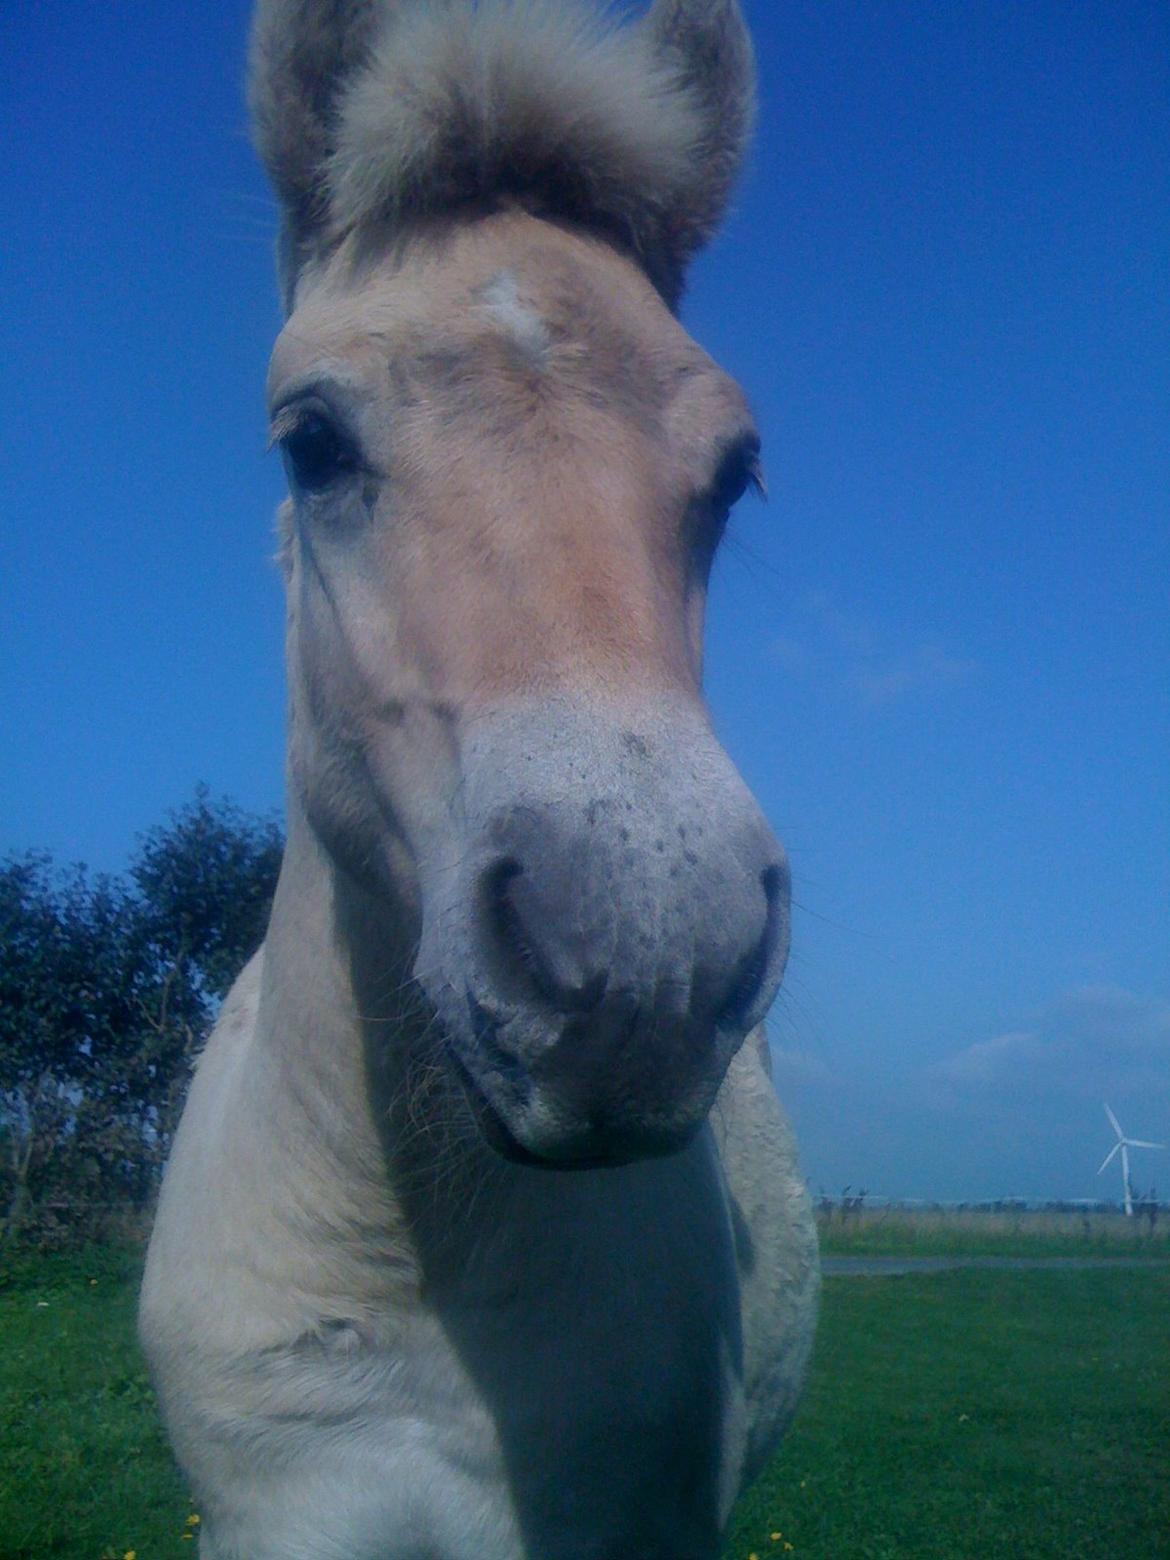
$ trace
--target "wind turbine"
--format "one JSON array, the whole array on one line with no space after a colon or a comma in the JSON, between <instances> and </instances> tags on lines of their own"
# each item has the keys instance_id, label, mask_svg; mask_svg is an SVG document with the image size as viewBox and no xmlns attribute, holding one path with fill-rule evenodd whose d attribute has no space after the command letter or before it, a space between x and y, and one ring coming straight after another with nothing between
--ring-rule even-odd
<instances>
[{"instance_id":1,"label":"wind turbine","mask_svg":"<svg viewBox=\"0 0 1170 1560\"><path fill-rule=\"evenodd\" d=\"M1123 1180L1125 1216L1132 1217L1133 1213L1128 1154L1128 1148L1164 1149L1167 1145L1147 1141L1127 1138L1109 1105L1105 1102L1104 1109L1108 1119L1116 1134L1117 1140L1100 1166L1098 1174L1102 1174L1110 1162L1119 1152Z\"/></svg>"}]
</instances>

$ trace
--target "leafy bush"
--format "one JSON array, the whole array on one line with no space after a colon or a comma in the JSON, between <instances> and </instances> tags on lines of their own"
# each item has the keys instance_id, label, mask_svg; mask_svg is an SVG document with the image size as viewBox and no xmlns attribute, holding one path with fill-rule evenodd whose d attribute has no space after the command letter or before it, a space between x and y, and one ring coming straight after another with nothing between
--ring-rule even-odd
<instances>
[{"instance_id":1,"label":"leafy bush","mask_svg":"<svg viewBox=\"0 0 1170 1560\"><path fill-rule=\"evenodd\" d=\"M18 1236L44 1247L105 1233L148 1205L157 1184L198 1051L231 980L263 936L281 859L282 835L273 820L254 818L199 788L193 800L140 840L126 877L91 876L80 866L57 871L47 854L31 852L0 863L0 1237L6 1245Z\"/></svg>"}]
</instances>

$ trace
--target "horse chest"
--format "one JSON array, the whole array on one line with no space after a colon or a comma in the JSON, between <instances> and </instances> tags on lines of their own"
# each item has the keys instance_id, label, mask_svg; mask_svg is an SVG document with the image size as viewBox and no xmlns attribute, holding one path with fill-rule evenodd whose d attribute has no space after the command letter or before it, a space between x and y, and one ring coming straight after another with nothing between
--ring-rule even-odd
<instances>
[{"instance_id":1,"label":"horse chest","mask_svg":"<svg viewBox=\"0 0 1170 1560\"><path fill-rule=\"evenodd\" d=\"M525 1545L515 1552L562 1560L602 1560L635 1554L673 1557L715 1554L724 1510L724 1471L738 1460L742 1421L739 1287L721 1172L707 1133L680 1156L596 1175L525 1177L499 1207L482 1211L480 1232L451 1268L440 1263L430 1300L444 1344L494 1430L501 1475Z\"/></svg>"},{"instance_id":2,"label":"horse chest","mask_svg":"<svg viewBox=\"0 0 1170 1560\"><path fill-rule=\"evenodd\" d=\"M739 1385L738 1291L719 1204L699 1218L700 1201L684 1196L674 1212L660 1206L654 1220L642 1196L633 1199L634 1218L579 1218L561 1228L538 1220L524 1239L500 1229L468 1251L461 1283L451 1273L426 1292L427 1303L379 1341L340 1333L300 1350L282 1389L292 1411L273 1415L264 1469L249 1473L249 1533L208 1555L225 1560L461 1560L713 1560L742 1451L743 1414ZM706 1264L691 1261L695 1237L706 1243ZM272 1491L261 1510L254 1501L258 1487Z\"/></svg>"}]
</instances>

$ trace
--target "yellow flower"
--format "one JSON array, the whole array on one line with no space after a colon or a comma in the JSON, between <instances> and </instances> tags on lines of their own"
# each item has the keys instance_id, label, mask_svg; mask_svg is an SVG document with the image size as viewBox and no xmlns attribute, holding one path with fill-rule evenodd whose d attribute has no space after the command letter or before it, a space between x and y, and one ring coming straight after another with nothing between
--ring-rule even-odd
<instances>
[{"instance_id":1,"label":"yellow flower","mask_svg":"<svg viewBox=\"0 0 1170 1560\"><path fill-rule=\"evenodd\" d=\"M193 1532L188 1531L182 1533L180 1536L182 1541L189 1541L193 1540L194 1536Z\"/></svg>"},{"instance_id":2,"label":"yellow flower","mask_svg":"<svg viewBox=\"0 0 1170 1560\"><path fill-rule=\"evenodd\" d=\"M136 1551L132 1549L125 1552L123 1560L137 1560Z\"/></svg>"},{"instance_id":3,"label":"yellow flower","mask_svg":"<svg viewBox=\"0 0 1170 1560\"><path fill-rule=\"evenodd\" d=\"M782 1533L778 1531L770 1533L770 1540L774 1543L779 1541L782 1537Z\"/></svg>"},{"instance_id":4,"label":"yellow flower","mask_svg":"<svg viewBox=\"0 0 1170 1560\"><path fill-rule=\"evenodd\" d=\"M194 1527L198 1525L200 1521L200 1516L196 1513L192 1513L186 1518L186 1527Z\"/></svg>"}]
</instances>

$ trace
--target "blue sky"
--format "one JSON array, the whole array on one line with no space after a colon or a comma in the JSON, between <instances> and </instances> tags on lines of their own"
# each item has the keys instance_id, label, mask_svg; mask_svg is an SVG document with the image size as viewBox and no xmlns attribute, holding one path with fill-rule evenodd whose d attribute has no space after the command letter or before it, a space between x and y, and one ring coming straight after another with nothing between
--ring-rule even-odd
<instances>
[{"instance_id":1,"label":"blue sky","mask_svg":"<svg viewBox=\"0 0 1170 1560\"><path fill-rule=\"evenodd\" d=\"M716 574L707 673L717 728L791 851L798 904L791 971L771 1021L779 1088L797 1123L812 1186L942 1198L1118 1194L1094 1173L1111 1140L1100 1103L1107 1097L1133 1135L1170 1140L1170 15L1161 3L947 3L747 0L762 70L758 144L727 229L695 271L684 320L747 388L763 429L770 502L743 504ZM204 782L258 811L280 805L282 753L281 605L270 536L281 471L264 452L263 373L278 317L270 264L275 212L248 146L241 85L247 5L128 0L114 7L37 6L18 0L0 15L2 183L3 523L0 533L0 848L49 847L60 860L119 870L139 833ZM1170 1192L1170 1154L1135 1157L1135 1179Z\"/></svg>"}]
</instances>

